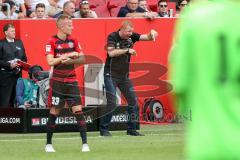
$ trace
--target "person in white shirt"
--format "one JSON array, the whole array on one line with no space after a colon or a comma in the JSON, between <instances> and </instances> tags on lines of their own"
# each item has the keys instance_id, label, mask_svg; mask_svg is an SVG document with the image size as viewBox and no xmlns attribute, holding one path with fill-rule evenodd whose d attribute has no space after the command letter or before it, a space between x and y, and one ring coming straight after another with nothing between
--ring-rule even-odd
<instances>
[{"instance_id":1,"label":"person in white shirt","mask_svg":"<svg viewBox=\"0 0 240 160\"><path fill-rule=\"evenodd\" d=\"M8 3L10 6L10 17L8 17L7 10L7 6L2 6L2 10L0 12L0 19L15 19L24 18L22 17L15 12L16 10L16 5L13 1L9 0L7 0L3 3Z\"/></svg>"},{"instance_id":2,"label":"person in white shirt","mask_svg":"<svg viewBox=\"0 0 240 160\"><path fill-rule=\"evenodd\" d=\"M13 1L16 5L16 12L22 14L23 17L26 17L27 15L27 10L25 5L25 1L23 0L13 0Z\"/></svg>"},{"instance_id":3,"label":"person in white shirt","mask_svg":"<svg viewBox=\"0 0 240 160\"><path fill-rule=\"evenodd\" d=\"M63 14L66 15L70 16L72 18L76 18L74 17L75 7L75 3L72 2L72 1L68 1L64 3L63 7L63 11L62 11L58 13L51 17L56 18L57 18L61 15Z\"/></svg>"},{"instance_id":4,"label":"person in white shirt","mask_svg":"<svg viewBox=\"0 0 240 160\"><path fill-rule=\"evenodd\" d=\"M43 3L39 3L36 5L35 14L36 16L32 18L35 19L46 19L47 17L46 12L46 8L44 4Z\"/></svg>"},{"instance_id":5,"label":"person in white shirt","mask_svg":"<svg viewBox=\"0 0 240 160\"><path fill-rule=\"evenodd\" d=\"M57 4L57 6L63 9L63 6L65 2L70 1L68 0L55 0L55 1Z\"/></svg>"},{"instance_id":6,"label":"person in white shirt","mask_svg":"<svg viewBox=\"0 0 240 160\"><path fill-rule=\"evenodd\" d=\"M75 18L96 18L98 17L95 11L91 10L90 11L90 6L88 1L85 0L85 1L80 2L79 7L79 11L75 12L74 15Z\"/></svg>"},{"instance_id":7,"label":"person in white shirt","mask_svg":"<svg viewBox=\"0 0 240 160\"><path fill-rule=\"evenodd\" d=\"M145 11L149 12L151 10L148 9L148 5L146 0L139 0L139 7L143 8Z\"/></svg>"},{"instance_id":8,"label":"person in white shirt","mask_svg":"<svg viewBox=\"0 0 240 160\"><path fill-rule=\"evenodd\" d=\"M62 8L59 6L58 5L54 0L25 0L25 3L29 6L29 10L33 12L35 11L36 7L37 4L39 3L43 3L45 5L46 11L49 16L53 16L53 15L57 14L57 13L62 11Z\"/></svg>"}]
</instances>

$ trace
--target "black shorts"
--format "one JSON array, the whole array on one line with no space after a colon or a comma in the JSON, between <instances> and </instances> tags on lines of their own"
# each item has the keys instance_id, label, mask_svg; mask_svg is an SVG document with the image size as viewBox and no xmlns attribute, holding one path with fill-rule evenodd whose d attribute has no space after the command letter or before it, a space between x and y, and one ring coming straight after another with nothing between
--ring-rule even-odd
<instances>
[{"instance_id":1,"label":"black shorts","mask_svg":"<svg viewBox=\"0 0 240 160\"><path fill-rule=\"evenodd\" d=\"M48 101L48 106L53 106L59 108L64 108L66 103L68 107L70 107L80 105L82 104L80 94L79 85L78 87L78 82L63 82L52 80L50 80L50 85Z\"/></svg>"}]
</instances>

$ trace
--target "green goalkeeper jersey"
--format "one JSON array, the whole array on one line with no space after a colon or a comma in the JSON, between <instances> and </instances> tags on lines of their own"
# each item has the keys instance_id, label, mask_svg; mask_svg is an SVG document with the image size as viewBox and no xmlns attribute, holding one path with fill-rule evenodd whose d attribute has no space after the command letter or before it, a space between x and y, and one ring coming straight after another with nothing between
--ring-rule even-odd
<instances>
[{"instance_id":1,"label":"green goalkeeper jersey","mask_svg":"<svg viewBox=\"0 0 240 160\"><path fill-rule=\"evenodd\" d=\"M188 115L191 110L191 121L186 122L186 159L197 160L226 160L224 159L236 160L240 160L240 1L232 1L228 0L217 3L200 3L193 5L186 9L182 16L183 17L178 23L176 30L176 41L171 58L172 71L171 76L174 86L174 90L178 98L179 114Z\"/></svg>"}]
</instances>

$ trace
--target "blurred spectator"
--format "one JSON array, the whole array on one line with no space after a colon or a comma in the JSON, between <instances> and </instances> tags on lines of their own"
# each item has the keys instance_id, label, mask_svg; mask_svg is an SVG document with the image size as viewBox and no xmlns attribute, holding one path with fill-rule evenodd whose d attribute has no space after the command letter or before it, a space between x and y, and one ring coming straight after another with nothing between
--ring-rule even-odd
<instances>
[{"instance_id":1,"label":"blurred spectator","mask_svg":"<svg viewBox=\"0 0 240 160\"><path fill-rule=\"evenodd\" d=\"M148 12L142 8L138 6L140 5L139 4L138 0L127 0L126 6L120 8L119 12L118 13L117 17L143 17L151 19L155 19L153 18L157 17L157 14L153 12Z\"/></svg>"},{"instance_id":2,"label":"blurred spectator","mask_svg":"<svg viewBox=\"0 0 240 160\"><path fill-rule=\"evenodd\" d=\"M7 0L3 3L6 3L10 5L10 18L8 18L7 7L8 6L2 6L2 8L0 12L0 19L17 19L24 18L24 15L22 14L18 14L14 11L16 11L16 5L13 1L9 0Z\"/></svg>"},{"instance_id":3,"label":"blurred spectator","mask_svg":"<svg viewBox=\"0 0 240 160\"><path fill-rule=\"evenodd\" d=\"M63 11L60 12L53 16L53 18L57 18L61 15L66 15L71 17L74 18L75 6L75 4L73 2L69 1L68 1L64 3L63 7Z\"/></svg>"},{"instance_id":4,"label":"blurred spectator","mask_svg":"<svg viewBox=\"0 0 240 160\"><path fill-rule=\"evenodd\" d=\"M56 0L25 0L26 5L28 6L30 11L33 12L35 11L36 7L36 6L38 3L42 3L46 5L45 6L47 13L49 16L53 16L63 10L62 9L59 5L58 7L58 4L54 1Z\"/></svg>"},{"instance_id":5,"label":"blurred spectator","mask_svg":"<svg viewBox=\"0 0 240 160\"><path fill-rule=\"evenodd\" d=\"M180 16L180 12L184 9L186 5L188 5L189 2L186 0L179 0L177 3L176 9L177 7L177 14L176 12L175 17L179 17Z\"/></svg>"},{"instance_id":6,"label":"blurred spectator","mask_svg":"<svg viewBox=\"0 0 240 160\"><path fill-rule=\"evenodd\" d=\"M45 6L47 9L50 4L48 0L25 0L25 3L28 8L28 10L31 10L29 11L34 12L36 8L36 6L38 3L42 3L46 5Z\"/></svg>"},{"instance_id":7,"label":"blurred spectator","mask_svg":"<svg viewBox=\"0 0 240 160\"><path fill-rule=\"evenodd\" d=\"M28 72L29 78L19 78L17 82L16 89L16 93L17 107L20 108L25 108L34 107L36 108L38 104L38 90L39 88L37 84L36 83L38 80L36 76L38 72L43 70L41 66L35 65L31 67Z\"/></svg>"},{"instance_id":8,"label":"blurred spectator","mask_svg":"<svg viewBox=\"0 0 240 160\"><path fill-rule=\"evenodd\" d=\"M79 11L75 12L74 15L75 18L97 18L97 15L95 11L90 10L90 6L88 1L84 0L85 1L80 2L79 7Z\"/></svg>"},{"instance_id":9,"label":"blurred spectator","mask_svg":"<svg viewBox=\"0 0 240 160\"><path fill-rule=\"evenodd\" d=\"M65 3L71 0L55 0L53 1L56 5L56 6L62 9L63 9L63 7L64 3Z\"/></svg>"},{"instance_id":10,"label":"blurred spectator","mask_svg":"<svg viewBox=\"0 0 240 160\"><path fill-rule=\"evenodd\" d=\"M27 15L27 10L25 6L25 1L23 0L12 0L15 2L16 6L16 11L17 13L21 13L23 17L26 17Z\"/></svg>"},{"instance_id":11,"label":"blurred spectator","mask_svg":"<svg viewBox=\"0 0 240 160\"><path fill-rule=\"evenodd\" d=\"M21 69L16 60L19 59L17 60L27 61L27 58L25 53L25 49L21 40L16 40L15 37L15 27L10 22L3 27L3 31L5 35L4 39L0 41L0 93L0 107L5 107L13 106L15 97L15 93L16 83L18 78L21 77Z\"/></svg>"},{"instance_id":12,"label":"blurred spectator","mask_svg":"<svg viewBox=\"0 0 240 160\"><path fill-rule=\"evenodd\" d=\"M168 4L166 0L159 0L158 3L158 11L159 17L170 17L168 11Z\"/></svg>"},{"instance_id":13,"label":"blurred spectator","mask_svg":"<svg viewBox=\"0 0 240 160\"><path fill-rule=\"evenodd\" d=\"M69 1L74 3L76 7L76 3L80 2L78 1L80 0L55 0L53 1L54 5L52 6L58 5L56 6L62 9L63 9L64 3L65 3ZM50 2L51 2L51 0L49 0ZM79 6L78 5L78 7L79 7ZM50 3L50 4L51 4L51 3Z\"/></svg>"},{"instance_id":14,"label":"blurred spectator","mask_svg":"<svg viewBox=\"0 0 240 160\"><path fill-rule=\"evenodd\" d=\"M139 7L143 8L145 11L149 12L150 10L148 8L147 0L139 0Z\"/></svg>"},{"instance_id":15,"label":"blurred spectator","mask_svg":"<svg viewBox=\"0 0 240 160\"><path fill-rule=\"evenodd\" d=\"M45 5L43 3L39 3L36 5L36 9L35 12L36 16L32 18L35 19L46 19L47 18Z\"/></svg>"}]
</instances>

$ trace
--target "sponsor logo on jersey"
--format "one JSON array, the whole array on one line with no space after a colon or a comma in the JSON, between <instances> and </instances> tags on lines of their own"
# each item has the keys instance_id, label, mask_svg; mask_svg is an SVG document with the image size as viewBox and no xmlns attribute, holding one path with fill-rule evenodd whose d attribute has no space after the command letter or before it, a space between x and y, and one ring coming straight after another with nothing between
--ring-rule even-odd
<instances>
[{"instance_id":1,"label":"sponsor logo on jersey","mask_svg":"<svg viewBox=\"0 0 240 160\"><path fill-rule=\"evenodd\" d=\"M51 50L51 45L46 45L46 52L50 52Z\"/></svg>"}]
</instances>

